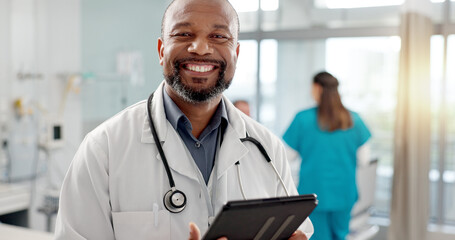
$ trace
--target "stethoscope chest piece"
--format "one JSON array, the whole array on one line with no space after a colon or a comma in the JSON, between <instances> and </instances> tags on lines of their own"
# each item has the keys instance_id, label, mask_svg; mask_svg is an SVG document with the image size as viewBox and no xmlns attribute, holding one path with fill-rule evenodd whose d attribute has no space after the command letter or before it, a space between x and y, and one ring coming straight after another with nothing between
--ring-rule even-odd
<instances>
[{"instance_id":1,"label":"stethoscope chest piece","mask_svg":"<svg viewBox=\"0 0 455 240\"><path fill-rule=\"evenodd\" d=\"M185 194L181 191L177 190L174 188L170 190L164 195L163 201L165 206L167 210L173 213L178 213L184 210L184 209L186 205L186 198Z\"/></svg>"}]
</instances>

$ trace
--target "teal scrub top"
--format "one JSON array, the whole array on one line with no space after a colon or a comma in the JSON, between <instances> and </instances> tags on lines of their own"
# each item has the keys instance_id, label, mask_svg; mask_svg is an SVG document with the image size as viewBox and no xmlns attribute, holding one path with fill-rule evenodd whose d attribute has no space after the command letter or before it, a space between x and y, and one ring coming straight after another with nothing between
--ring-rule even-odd
<instances>
[{"instance_id":1,"label":"teal scrub top","mask_svg":"<svg viewBox=\"0 0 455 240\"><path fill-rule=\"evenodd\" d=\"M284 141L291 147L299 152L302 160L298 188L299 194L312 193L316 193L318 197L319 202L317 210L334 211L352 208L358 197L356 182L356 166L357 162L356 155L357 149L367 141L372 135L357 113L350 111L353 122L353 126L345 130L338 130L331 132L321 130L318 125L317 118L317 107L298 112L283 137Z\"/></svg>"}]
</instances>

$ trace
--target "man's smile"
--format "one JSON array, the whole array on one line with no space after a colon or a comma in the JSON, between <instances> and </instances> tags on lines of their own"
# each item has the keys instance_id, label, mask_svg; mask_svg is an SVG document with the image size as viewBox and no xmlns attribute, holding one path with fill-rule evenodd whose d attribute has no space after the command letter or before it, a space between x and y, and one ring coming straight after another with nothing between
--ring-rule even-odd
<instances>
[{"instance_id":1,"label":"man's smile","mask_svg":"<svg viewBox=\"0 0 455 240\"><path fill-rule=\"evenodd\" d=\"M190 63L186 64L183 64L182 67L187 70L189 70L194 72L203 73L209 72L217 68L215 65L203 64L197 64Z\"/></svg>"}]
</instances>

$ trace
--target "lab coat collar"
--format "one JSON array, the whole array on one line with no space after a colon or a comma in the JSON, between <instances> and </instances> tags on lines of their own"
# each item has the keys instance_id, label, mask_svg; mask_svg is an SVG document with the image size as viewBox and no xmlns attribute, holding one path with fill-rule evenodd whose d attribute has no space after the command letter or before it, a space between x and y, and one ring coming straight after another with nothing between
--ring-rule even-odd
<instances>
[{"instance_id":1,"label":"lab coat collar","mask_svg":"<svg viewBox=\"0 0 455 240\"><path fill-rule=\"evenodd\" d=\"M227 111L229 120L229 123L224 134L223 143L219 150L219 157L218 161L215 165L217 168L217 177L218 179L224 175L229 168L233 166L238 161L248 153L248 150L245 146L240 139L246 137L246 131L247 133L245 122L239 112L229 99L225 96L223 96Z\"/></svg>"},{"instance_id":2,"label":"lab coat collar","mask_svg":"<svg viewBox=\"0 0 455 240\"><path fill-rule=\"evenodd\" d=\"M160 140L163 144L163 148L170 167L176 171L193 179L198 180L195 169L194 171L194 164L189 161L184 161L184 159L189 159L193 160L182 141L178 135L167 120L165 114L163 100L163 94L164 80L154 93L152 104L152 117ZM240 138L246 137L246 129L245 122L235 107L227 97L223 96L229 120L229 123L225 131L223 138L223 142L219 150L219 158L215 164L218 180L231 167L244 156L247 154L248 150L241 141ZM147 109L145 106L144 111L144 122L142 131L141 142L146 143L155 143L151 132L147 115ZM158 153L157 157L161 162L161 158ZM165 144L170 141L173 144Z\"/></svg>"},{"instance_id":3,"label":"lab coat collar","mask_svg":"<svg viewBox=\"0 0 455 240\"><path fill-rule=\"evenodd\" d=\"M166 118L163 100L163 94L164 80L156 90L155 90L151 106L152 106L152 117L157 133L170 168L179 173L197 181L198 181L197 172L194 168L195 163L190 161L194 161L177 132L173 128ZM147 114L147 109L145 106L144 122L142 131L141 142L146 143L156 144L151 131ZM161 157L158 152L156 156L158 161L162 161Z\"/></svg>"},{"instance_id":4,"label":"lab coat collar","mask_svg":"<svg viewBox=\"0 0 455 240\"><path fill-rule=\"evenodd\" d=\"M163 140L161 136L167 136L168 132L167 124L169 124L165 116L165 113L163 99L163 94L164 80L158 87L155 91L152 103L152 117L159 137L162 142ZM224 103L225 103L229 121L228 127L232 127L235 132L238 136L238 138L242 138L246 137L246 132L247 132L244 120L230 100L225 96L223 94ZM153 143L155 142L152 135L150 130L149 121L147 115L147 109L145 106L144 111L144 120L141 139L141 142L146 143Z\"/></svg>"},{"instance_id":5,"label":"lab coat collar","mask_svg":"<svg viewBox=\"0 0 455 240\"><path fill-rule=\"evenodd\" d=\"M162 143L165 138L162 136L167 136L167 130L168 132L167 126L168 122L165 116L164 106L163 99L163 94L164 80L158 87L153 94L154 94L152 104L152 116L153 122L159 138ZM147 101L145 101L143 126L141 140L142 143L155 143L150 127L148 118L147 105Z\"/></svg>"}]
</instances>

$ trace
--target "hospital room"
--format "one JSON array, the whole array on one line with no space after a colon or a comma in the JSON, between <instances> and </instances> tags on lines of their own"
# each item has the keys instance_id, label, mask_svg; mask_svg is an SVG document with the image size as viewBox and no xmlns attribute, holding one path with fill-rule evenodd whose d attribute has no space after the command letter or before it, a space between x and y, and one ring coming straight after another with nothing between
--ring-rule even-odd
<instances>
[{"instance_id":1,"label":"hospital room","mask_svg":"<svg viewBox=\"0 0 455 240\"><path fill-rule=\"evenodd\" d=\"M455 67L455 0L54 0L0 0L0 240L103 239L233 239L376 240L455 240Z\"/></svg>"}]
</instances>

